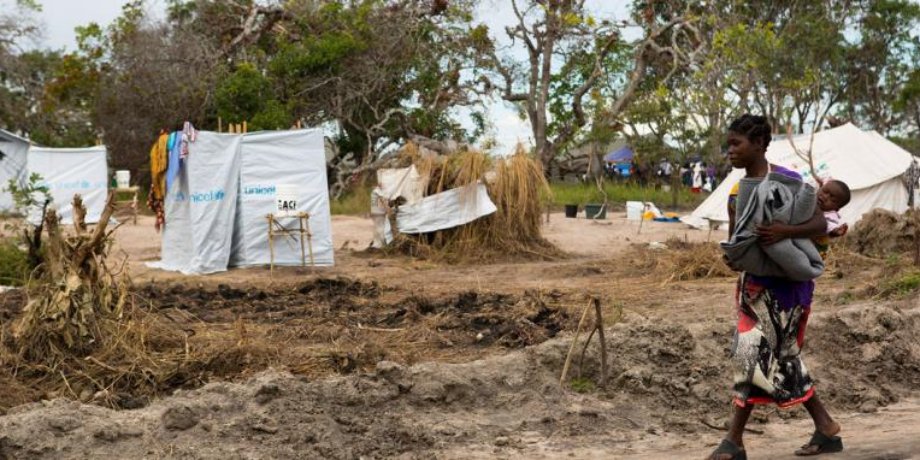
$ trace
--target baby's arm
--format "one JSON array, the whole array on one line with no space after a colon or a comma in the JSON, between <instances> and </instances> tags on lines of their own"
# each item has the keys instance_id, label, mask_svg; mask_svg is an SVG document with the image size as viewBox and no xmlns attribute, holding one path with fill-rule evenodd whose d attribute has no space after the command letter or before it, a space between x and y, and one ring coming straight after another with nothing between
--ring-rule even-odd
<instances>
[{"instance_id":1,"label":"baby's arm","mask_svg":"<svg viewBox=\"0 0 920 460\"><path fill-rule=\"evenodd\" d=\"M821 210L816 207L814 215L807 221L801 224L795 225L776 223L768 225L761 225L757 227L756 232L759 238L763 244L770 245L788 238L812 238L825 235L827 228L827 222Z\"/></svg>"}]
</instances>

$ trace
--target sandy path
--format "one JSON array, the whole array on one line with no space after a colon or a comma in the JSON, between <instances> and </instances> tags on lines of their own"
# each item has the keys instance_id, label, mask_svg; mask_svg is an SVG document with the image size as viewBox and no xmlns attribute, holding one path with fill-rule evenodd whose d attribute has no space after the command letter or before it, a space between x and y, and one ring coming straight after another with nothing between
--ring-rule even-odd
<instances>
[{"instance_id":1,"label":"sandy path","mask_svg":"<svg viewBox=\"0 0 920 460\"><path fill-rule=\"evenodd\" d=\"M674 459L704 459L720 441L721 437L715 430L692 436L678 436L665 432L648 434L638 441L614 432L606 436L551 438L535 435L521 437L516 448L507 448L490 445L467 446L446 452L443 459L526 459L541 460L582 459L624 459L647 460ZM820 458L847 460L907 460L920 458L920 437L917 432L920 425L920 399L911 399L868 414L847 414L837 417L845 430L840 434L844 438L845 452L819 457ZM763 434L748 434L745 441L749 459L793 460L802 458L792 453L808 440L813 429L811 421L803 420L762 425L751 424L751 428L763 431Z\"/></svg>"}]
</instances>

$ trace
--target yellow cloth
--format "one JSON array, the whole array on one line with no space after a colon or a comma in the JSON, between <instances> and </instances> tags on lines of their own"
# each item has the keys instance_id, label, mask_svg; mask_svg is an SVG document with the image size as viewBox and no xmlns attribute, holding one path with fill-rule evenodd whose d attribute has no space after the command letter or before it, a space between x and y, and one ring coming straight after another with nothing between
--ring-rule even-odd
<instances>
[{"instance_id":1,"label":"yellow cloth","mask_svg":"<svg viewBox=\"0 0 920 460\"><path fill-rule=\"evenodd\" d=\"M150 161L152 182L150 193L153 198L157 200L164 200L166 191L166 172L168 164L168 151L167 146L169 134L163 133L159 137L151 149L150 154Z\"/></svg>"}]
</instances>

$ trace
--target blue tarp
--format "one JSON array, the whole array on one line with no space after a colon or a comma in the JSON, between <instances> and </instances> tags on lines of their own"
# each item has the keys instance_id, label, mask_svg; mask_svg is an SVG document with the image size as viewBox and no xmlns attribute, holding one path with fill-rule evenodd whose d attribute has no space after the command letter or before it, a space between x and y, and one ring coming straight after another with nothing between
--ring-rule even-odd
<instances>
[{"instance_id":1,"label":"blue tarp","mask_svg":"<svg viewBox=\"0 0 920 460\"><path fill-rule=\"evenodd\" d=\"M629 147L625 146L617 150L609 153L605 155L604 160L609 163L620 162L628 162L632 160L634 156L634 153Z\"/></svg>"}]
</instances>

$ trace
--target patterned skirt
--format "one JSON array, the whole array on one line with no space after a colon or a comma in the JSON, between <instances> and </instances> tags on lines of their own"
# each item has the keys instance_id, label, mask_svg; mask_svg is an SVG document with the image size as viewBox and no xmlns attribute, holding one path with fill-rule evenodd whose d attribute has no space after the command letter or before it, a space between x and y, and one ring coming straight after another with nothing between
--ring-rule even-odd
<instances>
[{"instance_id":1,"label":"patterned skirt","mask_svg":"<svg viewBox=\"0 0 920 460\"><path fill-rule=\"evenodd\" d=\"M734 403L740 407L756 404L776 404L780 407L787 407L807 401L814 393L813 383L802 359L802 349L814 286L813 282L799 283L773 279L769 282L743 273L739 279L736 297L739 317L732 350L732 357L734 368ZM796 295L796 290L804 295Z\"/></svg>"}]
</instances>

